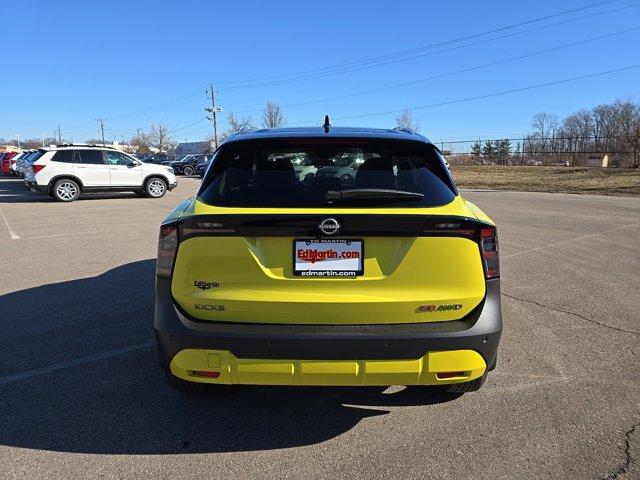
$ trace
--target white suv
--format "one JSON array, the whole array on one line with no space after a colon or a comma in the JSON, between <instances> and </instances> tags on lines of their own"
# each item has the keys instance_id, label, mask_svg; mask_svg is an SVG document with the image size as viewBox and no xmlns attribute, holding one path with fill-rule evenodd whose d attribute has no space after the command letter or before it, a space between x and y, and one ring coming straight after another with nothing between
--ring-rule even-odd
<instances>
[{"instance_id":1,"label":"white suv","mask_svg":"<svg viewBox=\"0 0 640 480\"><path fill-rule=\"evenodd\" d=\"M178 185L172 168L164 166L144 163L121 151L107 147L72 145L65 145L48 149L31 165L25 177L25 184L32 190L48 194L57 200L67 202L74 201L84 192L132 191L140 195L159 198Z\"/></svg>"}]
</instances>

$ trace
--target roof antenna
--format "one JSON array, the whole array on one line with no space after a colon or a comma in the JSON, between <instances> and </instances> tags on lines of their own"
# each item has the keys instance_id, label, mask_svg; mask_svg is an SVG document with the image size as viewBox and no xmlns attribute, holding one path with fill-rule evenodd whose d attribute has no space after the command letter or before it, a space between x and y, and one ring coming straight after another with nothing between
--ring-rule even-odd
<instances>
[{"instance_id":1,"label":"roof antenna","mask_svg":"<svg viewBox=\"0 0 640 480\"><path fill-rule=\"evenodd\" d=\"M329 117L328 115L325 115L324 124L323 126L325 133L329 133L330 124Z\"/></svg>"}]
</instances>

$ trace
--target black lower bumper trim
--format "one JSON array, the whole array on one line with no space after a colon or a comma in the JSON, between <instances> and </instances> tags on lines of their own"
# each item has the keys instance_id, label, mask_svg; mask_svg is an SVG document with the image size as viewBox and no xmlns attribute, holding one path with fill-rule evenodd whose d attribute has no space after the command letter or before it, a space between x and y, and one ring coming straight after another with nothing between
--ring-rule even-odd
<instances>
[{"instance_id":1,"label":"black lower bumper trim","mask_svg":"<svg viewBox=\"0 0 640 480\"><path fill-rule=\"evenodd\" d=\"M228 350L239 358L336 360L413 359L421 357L428 351L441 350L470 349L480 353L490 368L494 367L502 328L499 279L488 281L486 299L473 311L462 320L433 323L406 324L344 325L252 324L203 322L190 319L174 304L170 289L170 280L158 278L156 282L155 329L161 365L167 369L174 355L184 349Z\"/></svg>"},{"instance_id":2,"label":"black lower bumper trim","mask_svg":"<svg viewBox=\"0 0 640 480\"><path fill-rule=\"evenodd\" d=\"M28 188L33 191L35 191L41 193L47 193L49 189L49 185L39 185L35 182L31 181L27 181L26 183Z\"/></svg>"}]
</instances>

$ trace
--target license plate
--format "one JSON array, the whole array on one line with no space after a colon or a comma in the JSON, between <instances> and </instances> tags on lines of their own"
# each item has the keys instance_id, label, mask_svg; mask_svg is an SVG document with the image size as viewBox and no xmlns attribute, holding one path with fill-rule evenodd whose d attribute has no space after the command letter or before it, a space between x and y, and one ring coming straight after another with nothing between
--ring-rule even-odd
<instances>
[{"instance_id":1,"label":"license plate","mask_svg":"<svg viewBox=\"0 0 640 480\"><path fill-rule=\"evenodd\" d=\"M313 277L354 277L363 275L363 256L364 244L363 240L341 239L295 239L293 248L294 275Z\"/></svg>"}]
</instances>

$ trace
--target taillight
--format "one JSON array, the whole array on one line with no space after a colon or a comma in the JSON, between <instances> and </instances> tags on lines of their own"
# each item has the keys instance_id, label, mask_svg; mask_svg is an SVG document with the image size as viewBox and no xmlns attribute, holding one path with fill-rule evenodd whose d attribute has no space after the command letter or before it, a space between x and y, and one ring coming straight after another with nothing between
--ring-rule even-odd
<instances>
[{"instance_id":1,"label":"taillight","mask_svg":"<svg viewBox=\"0 0 640 480\"><path fill-rule=\"evenodd\" d=\"M477 238L477 231L476 227L465 222L455 221L457 222L444 222L427 225L423 228L422 233L423 235L463 237L473 239Z\"/></svg>"},{"instance_id":2,"label":"taillight","mask_svg":"<svg viewBox=\"0 0 640 480\"><path fill-rule=\"evenodd\" d=\"M497 229L494 227L482 227L480 231L480 248L482 256L486 280L500 277L499 262L499 253L497 233Z\"/></svg>"},{"instance_id":3,"label":"taillight","mask_svg":"<svg viewBox=\"0 0 640 480\"><path fill-rule=\"evenodd\" d=\"M197 219L193 220L187 220L182 223L180 227L180 237L182 241L198 236L222 236L237 233L235 228L223 221L204 219Z\"/></svg>"},{"instance_id":4,"label":"taillight","mask_svg":"<svg viewBox=\"0 0 640 480\"><path fill-rule=\"evenodd\" d=\"M169 278L171 277L176 253L178 245L178 236L177 227L174 225L163 225L160 229L158 247L158 251L156 267L156 274L158 277Z\"/></svg>"},{"instance_id":5,"label":"taillight","mask_svg":"<svg viewBox=\"0 0 640 480\"><path fill-rule=\"evenodd\" d=\"M45 168L46 165L40 164L41 165L36 164L32 164L31 167L34 174L36 174L44 168Z\"/></svg>"}]
</instances>

